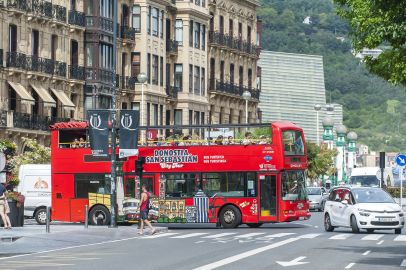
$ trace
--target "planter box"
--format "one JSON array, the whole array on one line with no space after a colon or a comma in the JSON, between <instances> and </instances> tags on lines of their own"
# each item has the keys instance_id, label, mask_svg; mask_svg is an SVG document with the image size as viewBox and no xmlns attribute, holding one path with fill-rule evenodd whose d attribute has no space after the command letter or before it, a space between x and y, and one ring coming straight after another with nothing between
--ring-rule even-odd
<instances>
[{"instance_id":1,"label":"planter box","mask_svg":"<svg viewBox=\"0 0 406 270\"><path fill-rule=\"evenodd\" d=\"M20 205L20 207L17 207L17 202L15 201L11 201L9 200L8 202L10 209L9 217L11 222L12 227L22 227L24 224L24 204ZM0 217L0 223L2 227L3 225L3 223L1 218Z\"/></svg>"}]
</instances>

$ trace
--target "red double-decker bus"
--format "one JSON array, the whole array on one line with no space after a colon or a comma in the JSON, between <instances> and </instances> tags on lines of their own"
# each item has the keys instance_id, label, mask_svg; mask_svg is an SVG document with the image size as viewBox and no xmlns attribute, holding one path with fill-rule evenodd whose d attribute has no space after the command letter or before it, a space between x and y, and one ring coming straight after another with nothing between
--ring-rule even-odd
<instances>
[{"instance_id":1,"label":"red double-decker bus","mask_svg":"<svg viewBox=\"0 0 406 270\"><path fill-rule=\"evenodd\" d=\"M286 122L275 122L271 124L260 124L245 126L222 125L161 127L140 128L140 142L138 155L117 161L119 169L117 182L118 222L132 222L138 219L137 207L139 202L140 186L144 184L156 195L151 201L150 213L158 222L169 223L217 223L226 228L234 228L241 224L257 227L264 223L287 222L302 219L308 219L310 215L305 186L305 170L307 166L307 157L303 130L296 125ZM108 224L110 220L110 158L103 159L92 156L87 143L87 125L83 122L75 123L59 123L52 126L52 220L83 222L85 205L89 205L89 221L94 224ZM77 138L83 138L82 143L74 143Z\"/></svg>"}]
</instances>

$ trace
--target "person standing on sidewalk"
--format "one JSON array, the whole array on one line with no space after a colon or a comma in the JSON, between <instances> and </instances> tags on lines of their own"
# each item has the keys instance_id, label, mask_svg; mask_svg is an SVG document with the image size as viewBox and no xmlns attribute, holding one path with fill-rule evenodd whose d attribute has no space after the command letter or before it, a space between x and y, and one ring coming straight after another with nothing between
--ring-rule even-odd
<instances>
[{"instance_id":1,"label":"person standing on sidewalk","mask_svg":"<svg viewBox=\"0 0 406 270\"><path fill-rule=\"evenodd\" d=\"M5 195L6 189L4 185L4 183L0 184L0 215L2 219L4 225L4 229L11 229L11 223L8 214L10 211L8 204L7 199Z\"/></svg>"},{"instance_id":2,"label":"person standing on sidewalk","mask_svg":"<svg viewBox=\"0 0 406 270\"><path fill-rule=\"evenodd\" d=\"M139 234L141 235L143 234L144 224L145 223L151 230L151 234L155 234L156 230L151 224L151 223L148 219L149 205L149 201L150 195L145 185L142 185L142 191L141 196L139 209L140 215L140 224L141 222Z\"/></svg>"}]
</instances>

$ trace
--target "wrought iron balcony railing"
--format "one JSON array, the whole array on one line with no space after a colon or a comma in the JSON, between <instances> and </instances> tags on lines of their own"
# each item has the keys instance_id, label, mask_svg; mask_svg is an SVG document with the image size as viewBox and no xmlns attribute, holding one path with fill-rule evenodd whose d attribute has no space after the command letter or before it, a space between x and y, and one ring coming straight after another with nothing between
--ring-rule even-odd
<instances>
[{"instance_id":1,"label":"wrought iron balcony railing","mask_svg":"<svg viewBox=\"0 0 406 270\"><path fill-rule=\"evenodd\" d=\"M53 18L60 22L65 23L66 23L67 10L66 7L61 6L57 5L53 5Z\"/></svg>"},{"instance_id":2,"label":"wrought iron balcony railing","mask_svg":"<svg viewBox=\"0 0 406 270\"><path fill-rule=\"evenodd\" d=\"M178 87L167 85L166 88L166 94L167 94L169 98L176 99L177 99L178 95L178 92L180 92L180 88Z\"/></svg>"},{"instance_id":3,"label":"wrought iron balcony railing","mask_svg":"<svg viewBox=\"0 0 406 270\"><path fill-rule=\"evenodd\" d=\"M209 43L214 44L219 46L228 47L228 48L252 55L257 55L257 46L249 42L227 35L221 33L216 31L209 31Z\"/></svg>"},{"instance_id":4,"label":"wrought iron balcony railing","mask_svg":"<svg viewBox=\"0 0 406 270\"><path fill-rule=\"evenodd\" d=\"M8 111L2 110L4 111L0 111L0 126L3 127L16 128L20 128L34 130L38 130L49 131L49 126L55 123L60 122L68 122L72 120L69 118L63 118L35 115L24 113L12 111Z\"/></svg>"},{"instance_id":5,"label":"wrought iron balcony railing","mask_svg":"<svg viewBox=\"0 0 406 270\"><path fill-rule=\"evenodd\" d=\"M55 64L54 75L62 77L66 77L66 73L67 69L66 71L67 66L66 63L57 61L55 61Z\"/></svg>"},{"instance_id":6,"label":"wrought iron balcony railing","mask_svg":"<svg viewBox=\"0 0 406 270\"><path fill-rule=\"evenodd\" d=\"M212 90L222 92L229 94L236 95L242 97L244 91L249 91L251 95L251 98L258 100L260 95L260 90L254 88L241 85L237 85L232 83L224 82L217 80L211 79L210 82L210 90Z\"/></svg>"},{"instance_id":7,"label":"wrought iron balcony railing","mask_svg":"<svg viewBox=\"0 0 406 270\"><path fill-rule=\"evenodd\" d=\"M121 26L120 31L120 36L122 39L126 39L135 41L135 39L136 29L135 29L131 27L125 26Z\"/></svg>"},{"instance_id":8,"label":"wrought iron balcony railing","mask_svg":"<svg viewBox=\"0 0 406 270\"><path fill-rule=\"evenodd\" d=\"M135 90L135 84L138 83L137 77L124 76L120 76L120 80L119 78L120 83L119 88L122 89L131 90Z\"/></svg>"},{"instance_id":9,"label":"wrought iron balcony railing","mask_svg":"<svg viewBox=\"0 0 406 270\"><path fill-rule=\"evenodd\" d=\"M168 39L166 41L166 51L170 53L177 53L178 51L178 42L174 40Z\"/></svg>"},{"instance_id":10,"label":"wrought iron balcony railing","mask_svg":"<svg viewBox=\"0 0 406 270\"><path fill-rule=\"evenodd\" d=\"M70 10L69 12L68 23L72 25L76 25L81 27L85 27L85 17L86 19L85 13L74 10Z\"/></svg>"},{"instance_id":11,"label":"wrought iron balcony railing","mask_svg":"<svg viewBox=\"0 0 406 270\"><path fill-rule=\"evenodd\" d=\"M35 15L40 16L42 16L51 19L52 17L53 8L52 7L52 3L47 1L41 0L32 0L31 12Z\"/></svg>"},{"instance_id":12,"label":"wrought iron balcony railing","mask_svg":"<svg viewBox=\"0 0 406 270\"><path fill-rule=\"evenodd\" d=\"M24 12L29 11L29 7L28 0L7 0L7 7L9 8L13 8L17 10L22 11Z\"/></svg>"},{"instance_id":13,"label":"wrought iron balcony railing","mask_svg":"<svg viewBox=\"0 0 406 270\"><path fill-rule=\"evenodd\" d=\"M85 79L85 68L81 66L71 65L69 65L69 78L71 79L80 80L84 81Z\"/></svg>"},{"instance_id":14,"label":"wrought iron balcony railing","mask_svg":"<svg viewBox=\"0 0 406 270\"><path fill-rule=\"evenodd\" d=\"M112 33L113 31L113 20L108 18L93 16L86 16L86 27L90 28L94 28L102 30L108 32Z\"/></svg>"},{"instance_id":15,"label":"wrought iron balcony railing","mask_svg":"<svg viewBox=\"0 0 406 270\"><path fill-rule=\"evenodd\" d=\"M93 81L100 82L111 85L113 82L113 76L115 76L113 72L109 70L102 69L96 68L87 67L85 70L85 80L88 81Z\"/></svg>"}]
</instances>

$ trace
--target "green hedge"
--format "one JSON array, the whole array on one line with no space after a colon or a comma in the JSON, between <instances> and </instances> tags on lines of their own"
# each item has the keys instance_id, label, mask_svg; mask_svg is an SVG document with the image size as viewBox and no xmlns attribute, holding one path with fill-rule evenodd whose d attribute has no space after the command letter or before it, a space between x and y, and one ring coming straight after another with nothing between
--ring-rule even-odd
<instances>
[{"instance_id":1,"label":"green hedge","mask_svg":"<svg viewBox=\"0 0 406 270\"><path fill-rule=\"evenodd\" d=\"M400 187L387 187L386 190L392 197L396 198L400 198ZM403 197L406 197L406 187L403 187Z\"/></svg>"}]
</instances>

